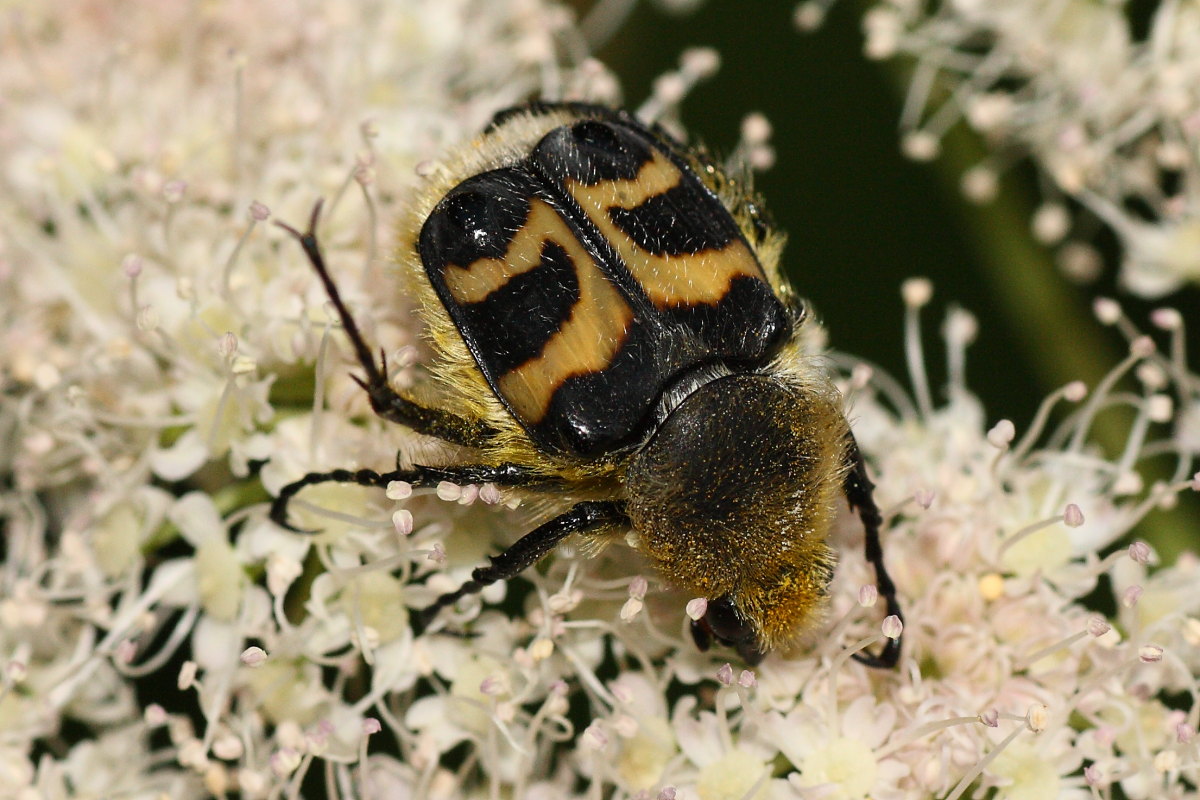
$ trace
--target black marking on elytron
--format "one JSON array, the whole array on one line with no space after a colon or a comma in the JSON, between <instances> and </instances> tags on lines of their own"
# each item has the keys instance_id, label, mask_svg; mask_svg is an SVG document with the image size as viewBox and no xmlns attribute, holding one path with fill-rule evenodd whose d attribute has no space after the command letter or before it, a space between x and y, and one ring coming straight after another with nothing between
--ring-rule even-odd
<instances>
[{"instance_id":1,"label":"black marking on elytron","mask_svg":"<svg viewBox=\"0 0 1200 800\"><path fill-rule=\"evenodd\" d=\"M608 181L636 179L642 168L653 161L656 152L665 156L679 172L679 184L650 196L633 208L614 207L608 211L609 218L640 248L654 255L685 255L702 253L707 250L718 251L743 238L737 225L721 202L670 147L655 143L648 130L614 121L586 120L550 131L534 149L531 158L546 174L592 186Z\"/></svg>"},{"instance_id":2,"label":"black marking on elytron","mask_svg":"<svg viewBox=\"0 0 1200 800\"><path fill-rule=\"evenodd\" d=\"M545 242L542 247L540 263L536 268L515 276L504 285L479 302L459 305L464 325L489 345L483 353L491 373L500 376L539 355L544 344L566 321L579 297L579 285L572 261L562 246L554 242Z\"/></svg>"},{"instance_id":3,"label":"black marking on elytron","mask_svg":"<svg viewBox=\"0 0 1200 800\"><path fill-rule=\"evenodd\" d=\"M557 450L594 458L638 443L649 420L642 420L654 406L662 389L662 374L674 374L680 366L671 364L670 353L664 351L660 328L648 326L644 319L635 318L630 327L624 346L616 353L608 368L602 371L574 375L566 379L552 397L546 418L564 421L556 430Z\"/></svg>"},{"instance_id":4,"label":"black marking on elytron","mask_svg":"<svg viewBox=\"0 0 1200 800\"><path fill-rule=\"evenodd\" d=\"M608 181L631 180L637 177L639 170L653 159L654 152L648 138L635 134L623 125L608 121L589 119L550 130L533 149L529 160L558 185L566 178L589 186Z\"/></svg>"},{"instance_id":5,"label":"black marking on elytron","mask_svg":"<svg viewBox=\"0 0 1200 800\"><path fill-rule=\"evenodd\" d=\"M740 239L740 232L725 208L698 201L697 186L690 185L685 172L681 185L650 198L634 209L614 208L608 212L613 223L642 249L657 255L683 255L699 253L706 250L719 251Z\"/></svg>"},{"instance_id":6,"label":"black marking on elytron","mask_svg":"<svg viewBox=\"0 0 1200 800\"><path fill-rule=\"evenodd\" d=\"M519 168L503 168L475 175L454 187L438 205L422 227L418 250L431 283L492 388L502 375L539 354L546 341L562 326L580 295L574 264L560 245L550 242L543 244L539 266L510 278L506 284L477 303L458 303L445 282L445 269L450 266L465 268L481 259L503 258L515 232L525 225L530 209L530 200L542 192L535 178Z\"/></svg>"},{"instance_id":7,"label":"black marking on elytron","mask_svg":"<svg viewBox=\"0 0 1200 800\"><path fill-rule=\"evenodd\" d=\"M417 247L429 279L490 387L544 452L594 457L640 443L650 432L655 405L664 388L686 373L719 361L748 370L766 363L791 335L788 314L765 280L738 277L718 302L658 310L566 188L567 179L591 185L610 180L629 180L658 153L667 157L683 176L677 188L646 210L635 207L625 219L632 228L641 223L647 230L630 238L652 253L687 253L743 239L736 225L717 197L694 174L673 141L652 132L629 117L604 110L589 118L550 130L523 161L467 178L437 204L421 231ZM465 268L481 258L502 258L515 233L525 224L533 200L542 200L554 209L634 313L623 344L604 370L566 377L553 394L547 411L539 420L522 419L499 389L501 378L525 359L536 357L571 313L579 286L561 277L569 258L561 248L544 248L540 265L514 278L479 303L459 303L450 293L443 274L450 264ZM673 224L671 214L706 224L703 231ZM653 224L664 228L656 238L649 229ZM511 117L498 117L492 133Z\"/></svg>"},{"instance_id":8,"label":"black marking on elytron","mask_svg":"<svg viewBox=\"0 0 1200 800\"><path fill-rule=\"evenodd\" d=\"M498 258L504 256L513 235L525 222L530 210L529 200L542 194L539 182L526 171L518 168L502 168L474 175L455 186L437 205L422 227L419 244L420 255L428 272L437 274L436 286L445 284L440 275L448 264L466 267L482 258Z\"/></svg>"},{"instance_id":9,"label":"black marking on elytron","mask_svg":"<svg viewBox=\"0 0 1200 800\"><path fill-rule=\"evenodd\" d=\"M702 331L706 340L726 343L720 360L731 366L756 367L775 355L782 344L790 338L793 327L789 314L778 301L769 285L753 278L742 276L732 280L729 290L716 306L702 304L673 308L658 312L681 329Z\"/></svg>"}]
</instances>

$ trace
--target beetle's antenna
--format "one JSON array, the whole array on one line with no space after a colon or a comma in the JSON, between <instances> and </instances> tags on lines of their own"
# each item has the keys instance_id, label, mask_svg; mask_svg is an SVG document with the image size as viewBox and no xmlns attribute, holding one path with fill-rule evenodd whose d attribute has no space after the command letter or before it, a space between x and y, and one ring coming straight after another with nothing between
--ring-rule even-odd
<instances>
[{"instance_id":1,"label":"beetle's antenna","mask_svg":"<svg viewBox=\"0 0 1200 800\"><path fill-rule=\"evenodd\" d=\"M329 272L324 260L316 232L323 201L318 200L312 211L307 230L302 232L277 219L276 224L286 231L300 243L337 312L345 332L365 373L365 378L351 376L368 394L372 408L383 419L407 426L420 433L470 447L486 446L495 432L481 420L465 418L439 408L426 406L396 391L389 382L386 353L381 350L379 364L375 362L373 356Z\"/></svg>"},{"instance_id":2,"label":"beetle's antenna","mask_svg":"<svg viewBox=\"0 0 1200 800\"><path fill-rule=\"evenodd\" d=\"M384 372L380 370L355 321L344 302L337 287L329 273L322 254L316 232L324 200L319 198L314 205L307 228L303 233L284 222L275 219L275 224L289 233L300 243L335 309L354 350L358 361L367 374L366 380L358 382L366 388L379 385L386 385L386 359L384 363Z\"/></svg>"}]
</instances>

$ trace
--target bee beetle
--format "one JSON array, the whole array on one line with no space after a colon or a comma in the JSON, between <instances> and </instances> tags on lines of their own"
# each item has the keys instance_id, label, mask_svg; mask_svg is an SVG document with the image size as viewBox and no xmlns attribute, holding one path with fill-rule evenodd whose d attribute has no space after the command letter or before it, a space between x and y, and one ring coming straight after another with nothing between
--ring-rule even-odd
<instances>
[{"instance_id":1,"label":"bee beetle","mask_svg":"<svg viewBox=\"0 0 1200 800\"><path fill-rule=\"evenodd\" d=\"M558 499L565 511L535 528L415 617L420 630L442 609L490 584L517 576L571 535L628 541L673 585L708 602L704 616L692 623L693 638L703 651L716 639L752 664L814 628L821 620L836 559L828 538L842 495L863 521L867 555L889 614L901 615L894 586L885 569L879 537L881 518L839 395L820 360L807 351L804 306L780 275L782 240L753 198L702 154L622 111L586 104L538 102L504 111L439 172L414 205L400 253L437 357L433 372L445 401L428 405L390 385L386 362L377 363L328 273L314 232L319 204L306 234L284 226L299 239L332 301L366 376L357 380L382 418L459 446L470 456L462 463L402 468L384 474L367 469L314 472L282 488L271 509L272 520L288 528L287 503L305 487L331 480L381 488L396 480L420 486L491 483ZM894 667L901 649L898 638L857 659L871 666Z\"/></svg>"}]
</instances>

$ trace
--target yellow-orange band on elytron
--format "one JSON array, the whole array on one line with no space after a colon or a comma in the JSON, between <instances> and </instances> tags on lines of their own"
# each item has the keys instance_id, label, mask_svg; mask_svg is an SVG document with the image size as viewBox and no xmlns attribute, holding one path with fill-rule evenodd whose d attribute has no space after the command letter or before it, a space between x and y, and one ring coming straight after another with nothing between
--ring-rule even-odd
<instances>
[{"instance_id":1,"label":"yellow-orange band on elytron","mask_svg":"<svg viewBox=\"0 0 1200 800\"><path fill-rule=\"evenodd\" d=\"M651 160L642 166L634 179L604 181L590 186L568 179L565 184L571 195L610 244L614 247L631 274L658 309L720 301L726 294L733 278L747 276L765 281L764 273L746 244L740 239L734 239L720 249L707 249L694 253L662 255L652 253L640 247L612 222L608 212L611 208L634 209L652 197L674 188L682 178L681 170L656 148Z\"/></svg>"},{"instance_id":2,"label":"yellow-orange band on elytron","mask_svg":"<svg viewBox=\"0 0 1200 800\"><path fill-rule=\"evenodd\" d=\"M443 271L443 279L452 297L460 304L470 304L482 301L514 277L537 267L541 261L541 253L545 242L553 241L571 252L571 245L579 246L577 240L561 217L546 201L536 198L530 201L530 210L525 223L513 236L503 257L496 258L481 258L464 267L448 263Z\"/></svg>"},{"instance_id":3,"label":"yellow-orange band on elytron","mask_svg":"<svg viewBox=\"0 0 1200 800\"><path fill-rule=\"evenodd\" d=\"M565 322L546 342L540 354L498 377L498 388L517 416L528 424L536 424L544 418L555 391L571 376L600 372L607 368L625 340L633 315L633 311L558 213L545 200L533 199L525 223L512 239L504 257L480 259L465 267L448 265L443 272L445 283L453 299L460 304L480 302L518 275L538 267L544 245L550 241L562 247L571 260L579 286L579 296Z\"/></svg>"},{"instance_id":4,"label":"yellow-orange band on elytron","mask_svg":"<svg viewBox=\"0 0 1200 800\"><path fill-rule=\"evenodd\" d=\"M580 292L569 318L546 343L540 355L507 372L498 381L501 394L507 399L518 416L532 424L538 423L545 415L555 391L571 376L595 373L606 369L625 341L633 316L632 309L578 241L569 238L558 243L566 249L575 266Z\"/></svg>"}]
</instances>

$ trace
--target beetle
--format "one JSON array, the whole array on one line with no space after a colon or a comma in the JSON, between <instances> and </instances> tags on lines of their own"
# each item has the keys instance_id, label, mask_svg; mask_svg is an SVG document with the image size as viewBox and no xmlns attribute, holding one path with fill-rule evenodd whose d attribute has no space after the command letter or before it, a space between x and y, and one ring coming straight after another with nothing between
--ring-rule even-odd
<instances>
[{"instance_id":1,"label":"beetle","mask_svg":"<svg viewBox=\"0 0 1200 800\"><path fill-rule=\"evenodd\" d=\"M597 541L623 539L649 560L667 582L708 601L704 615L691 624L697 646L730 645L751 665L812 629L821 621L836 560L828 537L842 496L865 527L865 551L889 615L901 616L896 589L885 567L873 486L829 373L809 342L817 326L779 270L783 239L754 195L703 154L624 111L580 103L536 102L499 112L482 134L447 160L413 204L401 238L399 260L418 302L436 358L431 372L444 400L428 403L390 385L386 360L376 361L328 271L315 233L319 203L305 233L283 225L300 241L340 318L365 376L357 379L380 417L452 444L471 455L460 463L314 472L282 488L272 505L271 518L288 528L287 503L307 486L330 481L385 488L393 480L423 486L488 483L558 500L566 509L530 531L416 616L415 627L422 631L441 610L495 582L515 577L573 534ZM857 660L878 668L895 666L902 646L895 637L877 653L855 653Z\"/></svg>"}]
</instances>

